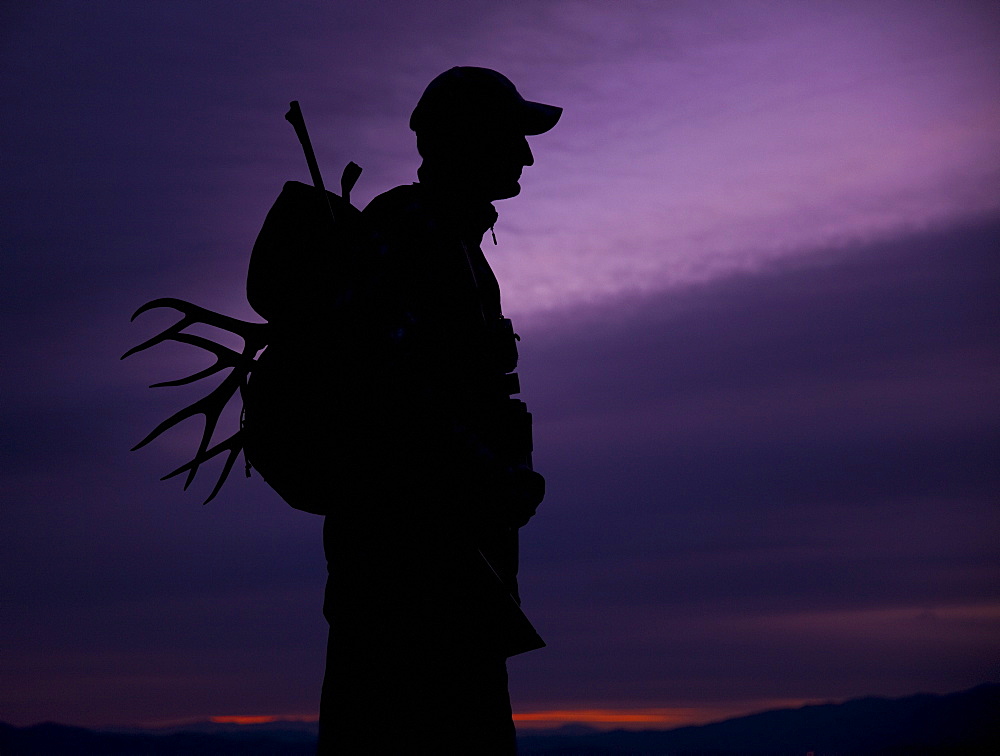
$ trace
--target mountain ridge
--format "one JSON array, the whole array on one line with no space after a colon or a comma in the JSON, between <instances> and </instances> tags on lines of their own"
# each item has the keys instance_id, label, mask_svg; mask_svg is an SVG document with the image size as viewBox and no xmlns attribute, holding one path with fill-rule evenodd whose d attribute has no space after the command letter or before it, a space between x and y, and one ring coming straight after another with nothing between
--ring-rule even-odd
<instances>
[{"instance_id":1,"label":"mountain ridge","mask_svg":"<svg viewBox=\"0 0 1000 756\"><path fill-rule=\"evenodd\" d=\"M776 709L713 723L662 730L628 731L620 730L579 736L519 737L521 756L545 756L559 754L586 754L592 756L639 754L657 756L753 754L763 756L803 756L811 751L816 756L927 756L990 755L1000 754L1000 684L986 683L965 691L942 695L922 693L900 698L867 696L838 703L811 704L791 709Z\"/></svg>"},{"instance_id":2,"label":"mountain ridge","mask_svg":"<svg viewBox=\"0 0 1000 756\"><path fill-rule=\"evenodd\" d=\"M811 751L816 756L992 756L1000 751L1000 683L987 683L968 690L943 695L922 693L900 698L862 697L838 703L812 704L793 709L776 709L708 724L660 730L567 733L562 730L518 735L520 756L732 756L804 756ZM0 722L0 754L7 756L201 756L314 756L315 732L309 723L277 721L263 724L235 726L208 722L155 730L96 730L49 722L19 728ZM447 732L442 730L441 743L447 743Z\"/></svg>"}]
</instances>

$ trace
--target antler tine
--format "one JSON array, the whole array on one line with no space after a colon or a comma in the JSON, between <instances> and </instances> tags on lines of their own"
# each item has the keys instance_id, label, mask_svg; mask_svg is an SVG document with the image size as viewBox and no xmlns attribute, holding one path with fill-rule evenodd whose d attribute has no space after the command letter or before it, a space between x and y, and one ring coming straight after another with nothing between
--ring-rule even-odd
<instances>
[{"instance_id":1,"label":"antler tine","mask_svg":"<svg viewBox=\"0 0 1000 756\"><path fill-rule=\"evenodd\" d=\"M175 413L159 424L139 442L131 448L131 451L135 451L144 447L164 432L174 426L186 419L202 411L200 407L208 396L195 402L181 410Z\"/></svg>"},{"instance_id":2,"label":"antler tine","mask_svg":"<svg viewBox=\"0 0 1000 756\"><path fill-rule=\"evenodd\" d=\"M231 449L219 478L215 486L209 496L203 503L203 505L209 503L217 494L227 479L233 468L240 452L243 449L242 438L240 438L238 447L235 441ZM242 435L239 431L237 435Z\"/></svg>"},{"instance_id":3,"label":"antler tine","mask_svg":"<svg viewBox=\"0 0 1000 756\"><path fill-rule=\"evenodd\" d=\"M207 368L184 378L152 384L149 388L185 385L196 381L227 368L235 367L248 358L247 354L241 354L229 348L205 338L193 334L179 333L167 338L182 343L186 343L203 349L216 355L216 362Z\"/></svg>"},{"instance_id":4,"label":"antler tine","mask_svg":"<svg viewBox=\"0 0 1000 756\"><path fill-rule=\"evenodd\" d=\"M210 325L232 331L241 335L245 331L254 329L247 329L246 326L263 325L250 323L217 313L189 302L175 298L158 298L147 303L138 308L132 317L133 321L140 315L152 309L165 308L171 308L181 313L187 318Z\"/></svg>"},{"instance_id":5,"label":"antler tine","mask_svg":"<svg viewBox=\"0 0 1000 756\"><path fill-rule=\"evenodd\" d=\"M220 415L229 399L239 387L239 380L231 380L232 374L216 387L212 392L177 412L156 426L151 432L132 448L132 452L142 448L167 430L195 414L203 414L206 418L206 431L213 431ZM203 433L203 441L200 447L200 452L206 444Z\"/></svg>"},{"instance_id":6,"label":"antler tine","mask_svg":"<svg viewBox=\"0 0 1000 756\"><path fill-rule=\"evenodd\" d=\"M236 364L242 359L243 354L223 345L201 336L185 333L180 333L173 339L176 341L189 344L211 352L217 356L220 360L227 361L232 365Z\"/></svg>"},{"instance_id":7,"label":"antler tine","mask_svg":"<svg viewBox=\"0 0 1000 756\"><path fill-rule=\"evenodd\" d=\"M211 311L189 302L174 298L161 298L145 303L132 316L133 321L140 315L150 310L160 308L171 308L183 314L182 319L159 334L126 352L121 358L122 359L169 339L179 340L178 336L183 329L195 323L201 323L234 333L244 339L245 346L244 353L251 352L255 353L267 343L268 324L264 323L250 323Z\"/></svg>"},{"instance_id":8,"label":"antler tine","mask_svg":"<svg viewBox=\"0 0 1000 756\"><path fill-rule=\"evenodd\" d=\"M196 414L204 415L204 425L196 454L192 460L165 476L163 481L184 472L188 473L184 486L185 491L193 481L201 464L228 450L228 455L220 476L205 504L215 497L228 477L243 447L241 430L222 442L209 448L224 409L239 388L244 385L257 353L268 344L270 326L266 323L251 323L217 313L183 300L172 298L160 298L146 303L133 314L132 320L147 311L159 308L171 308L182 314L181 319L155 336L127 351L121 359L168 340L191 345L213 353L217 359L211 366L183 378L152 384L152 387L176 386L189 384L228 368L232 371L207 395L177 412L159 424L134 447L133 451L142 448L169 429ZM186 327L200 323L232 333L243 339L242 353L199 335L182 332Z\"/></svg>"},{"instance_id":9,"label":"antler tine","mask_svg":"<svg viewBox=\"0 0 1000 756\"><path fill-rule=\"evenodd\" d=\"M137 309L130 318L131 323L140 315L150 310L165 307L170 307L183 313L187 313L185 307L176 307L174 303L180 303L183 305L191 305L182 300L178 300L173 298L157 298L144 304Z\"/></svg>"},{"instance_id":10,"label":"antler tine","mask_svg":"<svg viewBox=\"0 0 1000 756\"><path fill-rule=\"evenodd\" d=\"M179 335L182 329L195 322L195 320L186 317L149 339L130 349L120 357L121 361L132 355L156 345L166 340L174 338Z\"/></svg>"},{"instance_id":11,"label":"antler tine","mask_svg":"<svg viewBox=\"0 0 1000 756\"><path fill-rule=\"evenodd\" d=\"M234 381L231 373L207 398L214 398L212 412L205 411L205 424L195 459L201 455L206 454L214 434L223 409L239 386L239 380ZM184 484L185 491L195 479L200 463L190 468L189 472Z\"/></svg>"},{"instance_id":12,"label":"antler tine","mask_svg":"<svg viewBox=\"0 0 1000 756\"><path fill-rule=\"evenodd\" d=\"M225 369L230 366L224 364L220 361L216 361L213 365L189 376L178 379L150 384L149 388L170 387L184 385L195 382Z\"/></svg>"},{"instance_id":13,"label":"antler tine","mask_svg":"<svg viewBox=\"0 0 1000 756\"><path fill-rule=\"evenodd\" d=\"M162 298L149 303L137 311L136 315L155 307L171 307L191 318L193 322L200 322L219 329L229 331L238 335L249 345L256 344L261 348L267 341L266 334L269 324L248 322L229 316L224 315L183 300L172 298Z\"/></svg>"},{"instance_id":14,"label":"antler tine","mask_svg":"<svg viewBox=\"0 0 1000 756\"><path fill-rule=\"evenodd\" d=\"M176 476L186 471L195 472L202 464L228 450L228 455L217 483L208 497L202 504L208 504L217 494L228 477L243 447L242 438L242 431L238 431L227 439L212 447L197 454L194 459L162 477L161 480L166 480Z\"/></svg>"}]
</instances>

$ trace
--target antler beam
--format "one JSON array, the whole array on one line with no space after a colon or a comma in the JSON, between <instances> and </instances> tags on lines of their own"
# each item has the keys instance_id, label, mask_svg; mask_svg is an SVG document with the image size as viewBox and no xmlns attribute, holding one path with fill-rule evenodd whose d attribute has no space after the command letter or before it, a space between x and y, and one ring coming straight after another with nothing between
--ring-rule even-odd
<instances>
[{"instance_id":1,"label":"antler beam","mask_svg":"<svg viewBox=\"0 0 1000 756\"><path fill-rule=\"evenodd\" d=\"M182 300L171 298L160 298L146 303L133 314L132 321L146 311L159 308L172 308L184 316L174 324L122 355L121 360L168 340L191 345L213 353L217 360L209 367L183 378L152 384L152 387L178 386L195 382L226 369L232 370L216 388L207 395L177 412L159 424L134 447L133 451L142 448L170 428L197 414L202 414L205 419L201 440L194 458L162 478L167 479L186 471L188 474L184 485L185 491L194 479L201 464L226 451L228 455L219 479L205 503L214 498L229 475L243 446L242 431L238 431L224 441L209 448L223 410L239 389L244 386L255 361L256 354L267 344L269 326L265 323L253 323L226 316ZM244 349L239 352L201 336L185 333L184 329L198 323L204 324L235 334L243 339Z\"/></svg>"}]
</instances>

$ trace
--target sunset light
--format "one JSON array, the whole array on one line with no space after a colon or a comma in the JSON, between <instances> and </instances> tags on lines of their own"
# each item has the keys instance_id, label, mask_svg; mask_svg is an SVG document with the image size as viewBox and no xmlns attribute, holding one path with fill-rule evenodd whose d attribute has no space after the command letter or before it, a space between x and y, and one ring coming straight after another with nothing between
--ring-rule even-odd
<instances>
[{"instance_id":1,"label":"sunset light","mask_svg":"<svg viewBox=\"0 0 1000 756\"><path fill-rule=\"evenodd\" d=\"M803 700L774 700L727 707L630 708L596 708L533 710L513 713L513 719L519 730L539 730L559 727L571 724L582 725L596 729L665 729L684 726L699 725L773 708L796 708L811 702ZM290 722L306 723L318 721L318 715L219 715L208 717L211 723L249 726Z\"/></svg>"},{"instance_id":2,"label":"sunset light","mask_svg":"<svg viewBox=\"0 0 1000 756\"><path fill-rule=\"evenodd\" d=\"M520 731L555 728L570 724L581 725L601 730L618 729L638 730L643 729L667 729L686 726L701 725L743 715L779 708L797 708L812 702L804 700L770 700L723 707L626 708L591 708L540 710L515 712L513 718Z\"/></svg>"},{"instance_id":3,"label":"sunset light","mask_svg":"<svg viewBox=\"0 0 1000 756\"><path fill-rule=\"evenodd\" d=\"M443 731L466 718L426 695L449 655L415 648L487 647L522 622L509 590L545 645L504 659L506 641L452 689L454 701L492 701L467 692L482 680L507 686L521 738L558 738L577 729L596 740L699 725L780 709L954 694L1000 683L1000 565L997 558L1000 414L1000 191L1000 3L977 0L675 0L393 0L45 1L3 3L0 94L9 114L0 130L4 349L0 596L6 598L0 628L0 725L205 731L239 739L271 729L315 740L329 646L381 692L404 690L386 707L349 685L336 714L355 704L388 732L392 712L413 712ZM358 211L389 190L417 182L421 157L408 119L428 81L454 66L485 66L506 75L528 99L564 109L554 129L532 136L518 196L496 201L495 242L486 232L480 280L466 249L452 277L502 290L502 312L517 333L519 399L530 409L533 469L545 477L545 502L517 533L502 516L527 510L510 467L488 445L527 447L527 417L498 408L514 381L491 379L486 391L450 379L496 369L491 351L447 368L449 350L494 330L413 326L435 348L419 380L367 400L330 387L359 386L369 362L389 378L412 358L367 360L382 348L408 350L411 310L390 302L398 292L446 309L459 301L373 275L398 259L423 272L425 256L348 246L344 265L289 255L339 307L274 280L323 316L289 361L289 441L273 445L312 486L329 517L291 508L239 454L220 495L202 507L226 455L211 459L193 483L159 477L192 458L206 416L200 410L138 453L128 449L166 418L207 394L225 370L189 386L147 388L209 367L211 327L121 361L120 356L175 322L160 309L128 320L144 302L167 297L261 324L247 297L249 259L264 220L286 182L310 182L310 170L285 113L299 100L328 189L351 160L365 169L350 198ZM369 497L403 468L383 460L383 446L422 460L412 480L439 483L442 496ZM485 570L477 518L502 524L507 582ZM386 431L404 409L468 454L443 460L425 434ZM218 425L217 440L254 428L237 393ZM468 425L447 415L479 399L497 403ZM384 538L395 520L430 530ZM454 382L457 400L427 402ZM297 330L264 327L279 343ZM476 422L504 428L477 435Z\"/></svg>"},{"instance_id":4,"label":"sunset light","mask_svg":"<svg viewBox=\"0 0 1000 756\"><path fill-rule=\"evenodd\" d=\"M515 713L513 719L519 728L543 728L556 727L567 724L581 724L599 728L614 727L634 727L638 725L649 728L664 728L706 722L706 712L697 710L677 709L652 709L630 710L606 709L580 709L578 710L556 710Z\"/></svg>"},{"instance_id":5,"label":"sunset light","mask_svg":"<svg viewBox=\"0 0 1000 756\"><path fill-rule=\"evenodd\" d=\"M219 724L228 724L249 725L266 724L284 721L316 721L317 717L305 717L301 718L281 716L247 716L234 715L230 716L211 716L208 721Z\"/></svg>"}]
</instances>

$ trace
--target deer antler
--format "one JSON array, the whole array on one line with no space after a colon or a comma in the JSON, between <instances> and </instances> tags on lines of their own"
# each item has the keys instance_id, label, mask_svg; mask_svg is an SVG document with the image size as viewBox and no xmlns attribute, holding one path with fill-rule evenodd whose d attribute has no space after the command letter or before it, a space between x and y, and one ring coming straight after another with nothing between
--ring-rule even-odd
<instances>
[{"instance_id":1,"label":"deer antler","mask_svg":"<svg viewBox=\"0 0 1000 756\"><path fill-rule=\"evenodd\" d=\"M219 479L205 503L214 498L229 475L243 446L242 430L239 430L227 439L209 448L222 412L237 391L245 384L258 352L267 344L269 326L265 323L252 323L216 313L183 300L172 298L160 298L144 304L132 316L133 321L142 313L158 308L171 308L184 315L178 322L125 353L122 359L168 340L189 344L213 353L216 357L215 363L207 368L180 379L152 384L152 387L187 385L226 369L232 370L209 394L172 415L158 425L131 450L142 448L167 430L196 414L204 414L205 422L199 447L193 459L162 478L165 480L186 471L188 474L184 486L185 491L194 479L201 464L226 451L228 455ZM184 329L197 323L201 323L230 332L242 338L244 343L243 351L239 352L200 336L185 333Z\"/></svg>"}]
</instances>

